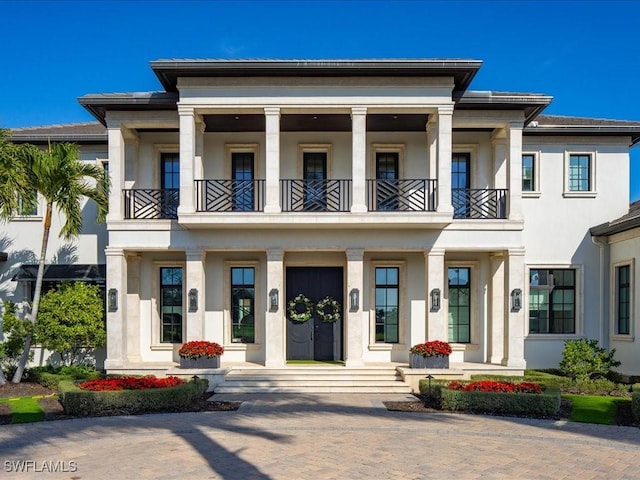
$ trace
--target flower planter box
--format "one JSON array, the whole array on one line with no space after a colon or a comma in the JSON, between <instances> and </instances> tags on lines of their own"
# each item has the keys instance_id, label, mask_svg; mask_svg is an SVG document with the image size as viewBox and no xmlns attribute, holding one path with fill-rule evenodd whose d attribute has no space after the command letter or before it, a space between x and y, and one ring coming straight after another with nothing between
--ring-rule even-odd
<instances>
[{"instance_id":1,"label":"flower planter box","mask_svg":"<svg viewBox=\"0 0 640 480\"><path fill-rule=\"evenodd\" d=\"M449 356L431 356L425 357L418 355L411 354L411 368L430 368L449 369Z\"/></svg>"},{"instance_id":2,"label":"flower planter box","mask_svg":"<svg viewBox=\"0 0 640 480\"><path fill-rule=\"evenodd\" d=\"M209 358L203 357L195 359L185 358L180 358L180 368L185 369L205 369L220 368L220 356L215 356L217 357Z\"/></svg>"}]
</instances>

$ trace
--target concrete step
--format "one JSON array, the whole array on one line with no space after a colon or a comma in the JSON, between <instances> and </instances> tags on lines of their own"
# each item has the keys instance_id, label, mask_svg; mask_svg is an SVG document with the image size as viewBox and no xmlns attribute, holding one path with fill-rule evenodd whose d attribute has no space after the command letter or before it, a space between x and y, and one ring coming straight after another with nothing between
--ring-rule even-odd
<instances>
[{"instance_id":1,"label":"concrete step","mask_svg":"<svg viewBox=\"0 0 640 480\"><path fill-rule=\"evenodd\" d=\"M241 393L250 394L283 393L411 393L411 389L408 386L398 382L398 386L361 386L363 387L330 385L331 386L296 386L244 387L220 385L215 388L214 393L235 394Z\"/></svg>"}]
</instances>

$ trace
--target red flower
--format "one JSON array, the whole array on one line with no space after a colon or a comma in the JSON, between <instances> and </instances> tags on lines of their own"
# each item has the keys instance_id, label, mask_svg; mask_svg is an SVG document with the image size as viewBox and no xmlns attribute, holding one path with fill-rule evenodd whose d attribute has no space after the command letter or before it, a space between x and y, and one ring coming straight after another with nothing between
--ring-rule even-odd
<instances>
[{"instance_id":1,"label":"red flower","mask_svg":"<svg viewBox=\"0 0 640 480\"><path fill-rule=\"evenodd\" d=\"M138 377L125 376L121 377L111 377L103 379L90 380L79 385L82 390L101 391L134 390L139 390L155 388L168 388L186 383L185 381L175 376L171 376L164 378L159 378L152 376Z\"/></svg>"},{"instance_id":2,"label":"red flower","mask_svg":"<svg viewBox=\"0 0 640 480\"><path fill-rule=\"evenodd\" d=\"M425 357L438 356L448 356L452 353L452 349L449 343L437 340L434 340L412 346L410 350L412 354L421 356Z\"/></svg>"},{"instance_id":3,"label":"red flower","mask_svg":"<svg viewBox=\"0 0 640 480\"><path fill-rule=\"evenodd\" d=\"M458 381L449 382L447 386L448 389L464 391L492 392L507 393L525 393L538 394L542 393L542 389L540 385L536 383L530 382L513 383L491 380L483 380L464 384Z\"/></svg>"},{"instance_id":4,"label":"red flower","mask_svg":"<svg viewBox=\"0 0 640 480\"><path fill-rule=\"evenodd\" d=\"M214 342L202 341L190 341L182 345L178 353L181 358L197 359L198 358L212 358L220 356L224 353L224 348L220 345Z\"/></svg>"}]
</instances>

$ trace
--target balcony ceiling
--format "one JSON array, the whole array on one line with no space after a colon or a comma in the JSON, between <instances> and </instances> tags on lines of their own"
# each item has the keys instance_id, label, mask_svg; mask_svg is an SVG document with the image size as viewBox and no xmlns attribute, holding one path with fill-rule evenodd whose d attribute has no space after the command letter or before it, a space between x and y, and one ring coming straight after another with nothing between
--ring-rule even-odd
<instances>
[{"instance_id":1,"label":"balcony ceiling","mask_svg":"<svg viewBox=\"0 0 640 480\"><path fill-rule=\"evenodd\" d=\"M350 132L352 128L351 116L347 114L283 114L281 118L281 132L325 131L342 132ZM254 114L232 115L205 115L206 132L265 132L265 117L261 114ZM367 131L412 131L425 132L428 115L424 114L368 114L367 119Z\"/></svg>"}]
</instances>

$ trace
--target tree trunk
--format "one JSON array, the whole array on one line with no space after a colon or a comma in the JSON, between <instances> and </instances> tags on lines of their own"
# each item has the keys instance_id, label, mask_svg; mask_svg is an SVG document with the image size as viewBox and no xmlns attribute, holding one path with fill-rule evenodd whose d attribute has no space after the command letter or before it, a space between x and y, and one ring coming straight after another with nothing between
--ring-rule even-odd
<instances>
[{"instance_id":1,"label":"tree trunk","mask_svg":"<svg viewBox=\"0 0 640 480\"><path fill-rule=\"evenodd\" d=\"M47 201L46 213L45 213L42 243L35 289L32 309L29 318L32 323L32 327L35 332L36 325L44 272L46 260L46 254L51 224L52 208L52 203ZM12 383L20 383L27 363L31 346L32 335L28 334L25 338L25 342L22 354L19 361L16 371L12 379Z\"/></svg>"}]
</instances>

